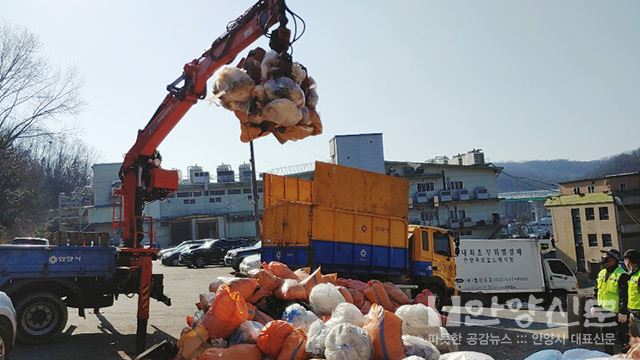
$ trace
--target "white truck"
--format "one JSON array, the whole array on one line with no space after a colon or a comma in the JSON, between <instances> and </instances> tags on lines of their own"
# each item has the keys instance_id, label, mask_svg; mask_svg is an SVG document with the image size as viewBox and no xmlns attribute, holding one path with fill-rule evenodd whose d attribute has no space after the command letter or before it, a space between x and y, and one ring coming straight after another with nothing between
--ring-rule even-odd
<instances>
[{"instance_id":1,"label":"white truck","mask_svg":"<svg viewBox=\"0 0 640 360\"><path fill-rule=\"evenodd\" d=\"M550 301L555 297L561 299L563 303L567 294L576 293L578 288L578 284L576 276L562 260L542 256L554 250L550 240L528 239L460 239L460 255L456 258L457 268L456 284L463 298L473 298L477 295L497 296L499 302L514 298L528 300L530 295L534 295L538 299Z\"/></svg>"}]
</instances>

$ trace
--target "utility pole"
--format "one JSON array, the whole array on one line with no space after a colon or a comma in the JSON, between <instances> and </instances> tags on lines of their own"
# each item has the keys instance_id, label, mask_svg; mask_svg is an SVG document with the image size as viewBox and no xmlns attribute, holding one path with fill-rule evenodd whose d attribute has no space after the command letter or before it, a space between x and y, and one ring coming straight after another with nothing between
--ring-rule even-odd
<instances>
[{"instance_id":1,"label":"utility pole","mask_svg":"<svg viewBox=\"0 0 640 360\"><path fill-rule=\"evenodd\" d=\"M256 172L254 150L253 141L250 141L250 156L251 174L252 172L251 180L252 194L253 208L255 229L256 237L254 238L259 241L260 233L259 206L258 205L259 198L257 185Z\"/></svg>"}]
</instances>

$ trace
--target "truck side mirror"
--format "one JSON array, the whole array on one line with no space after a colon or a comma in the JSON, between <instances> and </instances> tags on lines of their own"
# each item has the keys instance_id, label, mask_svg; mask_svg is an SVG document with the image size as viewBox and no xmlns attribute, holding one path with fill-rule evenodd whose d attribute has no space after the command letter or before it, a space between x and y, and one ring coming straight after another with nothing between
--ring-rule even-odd
<instances>
[{"instance_id":1,"label":"truck side mirror","mask_svg":"<svg viewBox=\"0 0 640 360\"><path fill-rule=\"evenodd\" d=\"M454 253L456 257L459 256L460 252L460 248L456 245Z\"/></svg>"}]
</instances>

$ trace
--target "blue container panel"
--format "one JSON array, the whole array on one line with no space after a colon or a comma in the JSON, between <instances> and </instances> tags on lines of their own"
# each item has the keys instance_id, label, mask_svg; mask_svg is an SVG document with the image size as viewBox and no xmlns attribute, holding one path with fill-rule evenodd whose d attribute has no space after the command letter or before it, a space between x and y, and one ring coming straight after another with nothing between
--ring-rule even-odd
<instances>
[{"instance_id":1,"label":"blue container panel","mask_svg":"<svg viewBox=\"0 0 640 360\"><path fill-rule=\"evenodd\" d=\"M362 270L367 271L400 272L404 270L408 267L407 260L407 250L405 249L358 244L312 240L313 261L314 265L321 265L325 268L330 269L348 269L352 271Z\"/></svg>"},{"instance_id":2,"label":"blue container panel","mask_svg":"<svg viewBox=\"0 0 640 360\"><path fill-rule=\"evenodd\" d=\"M283 246L263 246L261 256L261 260L264 262L277 261L282 262L293 268L304 267L308 266L308 248L305 246L291 246L287 247Z\"/></svg>"},{"instance_id":3,"label":"blue container panel","mask_svg":"<svg viewBox=\"0 0 640 360\"><path fill-rule=\"evenodd\" d=\"M0 286L5 281L11 278L29 278L48 277L52 278L69 277L113 277L116 266L117 251L115 247L87 247L65 246L61 247L53 246L27 246L8 245L0 247L0 281Z\"/></svg>"}]
</instances>

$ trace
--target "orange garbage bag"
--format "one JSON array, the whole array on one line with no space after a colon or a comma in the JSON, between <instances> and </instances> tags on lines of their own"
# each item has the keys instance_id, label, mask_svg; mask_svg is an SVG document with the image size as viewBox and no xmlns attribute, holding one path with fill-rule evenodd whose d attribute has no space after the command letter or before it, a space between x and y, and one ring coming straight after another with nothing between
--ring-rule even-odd
<instances>
[{"instance_id":1,"label":"orange garbage bag","mask_svg":"<svg viewBox=\"0 0 640 360\"><path fill-rule=\"evenodd\" d=\"M283 300L292 301L303 300L307 300L308 296L307 295L306 289L295 280L290 279L286 279L283 283L281 287L274 291L274 297Z\"/></svg>"},{"instance_id":2,"label":"orange garbage bag","mask_svg":"<svg viewBox=\"0 0 640 360\"><path fill-rule=\"evenodd\" d=\"M317 269L304 280L300 281L300 285L304 286L305 289L307 294L307 298L309 296L313 287L322 282L323 275L321 273L321 269L319 266Z\"/></svg>"},{"instance_id":3,"label":"orange garbage bag","mask_svg":"<svg viewBox=\"0 0 640 360\"><path fill-rule=\"evenodd\" d=\"M414 304L416 304L420 303L437 310L435 304L435 298L433 293L428 289L424 289L422 292L417 295L414 299Z\"/></svg>"},{"instance_id":4,"label":"orange garbage bag","mask_svg":"<svg viewBox=\"0 0 640 360\"><path fill-rule=\"evenodd\" d=\"M283 280L275 275L269 271L264 269L260 269L256 274L254 274L253 278L257 279L259 287L268 291L272 291L276 289L281 285Z\"/></svg>"},{"instance_id":5,"label":"orange garbage bag","mask_svg":"<svg viewBox=\"0 0 640 360\"><path fill-rule=\"evenodd\" d=\"M274 275L283 279L289 279L298 280L298 278L294 272L285 264L275 261L273 261L268 264L268 268Z\"/></svg>"},{"instance_id":6,"label":"orange garbage bag","mask_svg":"<svg viewBox=\"0 0 640 360\"><path fill-rule=\"evenodd\" d=\"M237 291L242 297L246 299L252 295L256 289L258 285L258 280L251 278L237 278L226 283L232 291ZM219 287L217 292L220 292L221 287Z\"/></svg>"},{"instance_id":7,"label":"orange garbage bag","mask_svg":"<svg viewBox=\"0 0 640 360\"><path fill-rule=\"evenodd\" d=\"M393 311L393 306L390 299L385 290L384 285L380 281L374 280L369 280L367 288L364 289L363 294L371 303L375 303L381 305L385 310Z\"/></svg>"},{"instance_id":8,"label":"orange garbage bag","mask_svg":"<svg viewBox=\"0 0 640 360\"><path fill-rule=\"evenodd\" d=\"M346 279L346 283L347 283L346 287L350 289L354 289L360 291L364 291L368 284L361 281L352 279Z\"/></svg>"},{"instance_id":9,"label":"orange garbage bag","mask_svg":"<svg viewBox=\"0 0 640 360\"><path fill-rule=\"evenodd\" d=\"M411 302L407 295L393 284L389 282L385 282L384 284L384 288L388 295L391 300L399 304L399 305L403 305L410 304Z\"/></svg>"},{"instance_id":10,"label":"orange garbage bag","mask_svg":"<svg viewBox=\"0 0 640 360\"><path fill-rule=\"evenodd\" d=\"M310 268L308 267L303 268L297 269L294 273L298 278L299 281L302 281L309 277L310 273Z\"/></svg>"},{"instance_id":11,"label":"orange garbage bag","mask_svg":"<svg viewBox=\"0 0 640 360\"><path fill-rule=\"evenodd\" d=\"M257 303L258 302L262 299L272 294L272 290L267 290L264 288L258 288L252 295L246 298L246 302L253 304Z\"/></svg>"},{"instance_id":12,"label":"orange garbage bag","mask_svg":"<svg viewBox=\"0 0 640 360\"><path fill-rule=\"evenodd\" d=\"M361 312L366 315L367 314L368 314L371 308L372 304L371 302L365 299L363 303L362 307L360 307Z\"/></svg>"},{"instance_id":13,"label":"orange garbage bag","mask_svg":"<svg viewBox=\"0 0 640 360\"><path fill-rule=\"evenodd\" d=\"M330 283L336 285L337 281L337 273L330 273L332 274L327 274L322 276L322 282L325 283Z\"/></svg>"},{"instance_id":14,"label":"orange garbage bag","mask_svg":"<svg viewBox=\"0 0 640 360\"><path fill-rule=\"evenodd\" d=\"M197 360L210 360L227 359L250 360L262 360L262 353L255 344L236 344L238 345L233 345L227 348L210 348L201 353Z\"/></svg>"},{"instance_id":15,"label":"orange garbage bag","mask_svg":"<svg viewBox=\"0 0 640 360\"><path fill-rule=\"evenodd\" d=\"M377 304L373 304L369 312L366 317L366 321L363 327L368 333L372 340L373 348L374 360L401 360L405 358L404 347L402 339L402 320L393 313L384 309L383 307Z\"/></svg>"},{"instance_id":16,"label":"orange garbage bag","mask_svg":"<svg viewBox=\"0 0 640 360\"><path fill-rule=\"evenodd\" d=\"M257 346L263 353L273 359L277 358L281 351L286 338L293 332L294 328L290 323L282 320L274 320L265 325L257 339Z\"/></svg>"},{"instance_id":17,"label":"orange garbage bag","mask_svg":"<svg viewBox=\"0 0 640 360\"><path fill-rule=\"evenodd\" d=\"M239 293L230 289L228 285L224 284L219 288L215 299L210 308L201 319L200 323L207 329L208 333L211 338L227 338L245 321L249 319L249 315L245 300Z\"/></svg>"},{"instance_id":18,"label":"orange garbage bag","mask_svg":"<svg viewBox=\"0 0 640 360\"><path fill-rule=\"evenodd\" d=\"M257 308L252 304L247 302L246 304L247 308L248 318L247 320L254 320L257 310Z\"/></svg>"},{"instance_id":19,"label":"orange garbage bag","mask_svg":"<svg viewBox=\"0 0 640 360\"><path fill-rule=\"evenodd\" d=\"M177 358L180 359L191 359L198 356L206 349L209 336L207 331L201 324L194 329L185 328L178 342L179 352Z\"/></svg>"},{"instance_id":20,"label":"orange garbage bag","mask_svg":"<svg viewBox=\"0 0 640 360\"><path fill-rule=\"evenodd\" d=\"M304 330L300 328L295 328L290 335L286 338L284 342L281 350L276 360L303 360L310 359L305 350L306 346L307 337Z\"/></svg>"},{"instance_id":21,"label":"orange garbage bag","mask_svg":"<svg viewBox=\"0 0 640 360\"><path fill-rule=\"evenodd\" d=\"M346 301L352 304L354 303L354 301L350 291L346 288L341 286L339 286L337 287L341 294L343 296Z\"/></svg>"},{"instance_id":22,"label":"orange garbage bag","mask_svg":"<svg viewBox=\"0 0 640 360\"><path fill-rule=\"evenodd\" d=\"M354 289L348 289L350 293L353 300L353 303L356 307L361 308L364 304L365 299L364 298L363 294L359 291Z\"/></svg>"}]
</instances>

